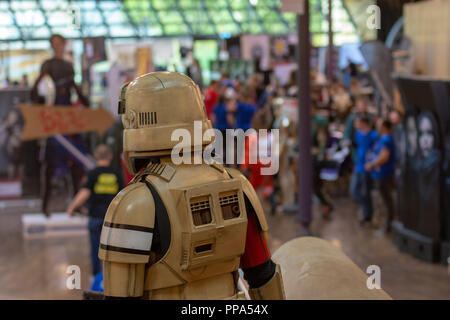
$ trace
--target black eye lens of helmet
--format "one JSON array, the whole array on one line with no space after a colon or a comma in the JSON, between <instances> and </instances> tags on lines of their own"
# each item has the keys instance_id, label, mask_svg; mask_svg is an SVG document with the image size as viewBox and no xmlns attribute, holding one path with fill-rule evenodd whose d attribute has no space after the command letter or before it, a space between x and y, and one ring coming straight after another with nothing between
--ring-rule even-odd
<instances>
[{"instance_id":1,"label":"black eye lens of helmet","mask_svg":"<svg viewBox=\"0 0 450 320\"><path fill-rule=\"evenodd\" d=\"M121 88L120 97L119 96L118 107L118 114L124 114L125 112L125 96L126 88L128 87L129 83L125 83Z\"/></svg>"},{"instance_id":2,"label":"black eye lens of helmet","mask_svg":"<svg viewBox=\"0 0 450 320\"><path fill-rule=\"evenodd\" d=\"M136 173L140 171L147 166L150 161L150 159L146 158L134 158L133 161L133 165Z\"/></svg>"},{"instance_id":3,"label":"black eye lens of helmet","mask_svg":"<svg viewBox=\"0 0 450 320\"><path fill-rule=\"evenodd\" d=\"M132 162L135 172L139 172L140 171L147 166L150 162L155 163L159 163L160 161L160 159L156 157L147 157L143 158L134 158L133 157Z\"/></svg>"}]
</instances>

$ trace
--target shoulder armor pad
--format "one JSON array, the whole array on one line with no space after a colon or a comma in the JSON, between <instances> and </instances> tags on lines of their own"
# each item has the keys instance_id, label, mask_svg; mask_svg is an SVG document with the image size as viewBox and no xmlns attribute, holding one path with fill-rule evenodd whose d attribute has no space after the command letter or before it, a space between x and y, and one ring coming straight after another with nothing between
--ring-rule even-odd
<instances>
[{"instance_id":1,"label":"shoulder armor pad","mask_svg":"<svg viewBox=\"0 0 450 320\"><path fill-rule=\"evenodd\" d=\"M268 227L263 209L260 201L253 187L246 177L242 173L236 169L230 168L226 168L226 170L231 177L237 179L241 179L242 183L243 192L250 202L255 212L262 230L262 231L266 232L268 231Z\"/></svg>"},{"instance_id":2,"label":"shoulder armor pad","mask_svg":"<svg viewBox=\"0 0 450 320\"><path fill-rule=\"evenodd\" d=\"M151 193L144 183L136 183L128 186L118 193L111 203L106 214L100 240L99 259L106 261L125 263L147 263L149 259L149 255L152 242L155 217L155 204Z\"/></svg>"},{"instance_id":3,"label":"shoulder armor pad","mask_svg":"<svg viewBox=\"0 0 450 320\"><path fill-rule=\"evenodd\" d=\"M164 180L168 182L171 180L174 175L176 171L176 168L172 166L167 163L149 163L145 169L144 171L140 172L135 176L131 182L132 183L139 182L143 176L149 175L153 175L159 177Z\"/></svg>"}]
</instances>

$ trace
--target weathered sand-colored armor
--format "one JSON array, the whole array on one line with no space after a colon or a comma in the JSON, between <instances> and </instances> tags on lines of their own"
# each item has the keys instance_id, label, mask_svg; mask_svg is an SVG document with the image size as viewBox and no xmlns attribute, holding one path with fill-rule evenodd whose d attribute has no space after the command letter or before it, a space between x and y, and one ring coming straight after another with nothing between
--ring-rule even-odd
<instances>
[{"instance_id":1,"label":"weathered sand-colored armor","mask_svg":"<svg viewBox=\"0 0 450 320\"><path fill-rule=\"evenodd\" d=\"M266 239L268 229L260 202L250 183L237 170L225 169L220 164L173 164L170 155L171 150L179 141L170 141L173 130L183 128L194 134L193 121L201 121L203 131L212 127L206 115L199 89L190 78L177 73L155 72L140 77L121 88L119 109L124 125L124 154L129 171L136 174L134 180L118 194L111 204L106 215L100 242L99 256L103 263L105 297L143 297L147 299L237 299L243 296L237 291L238 269L242 268L250 285L249 295L254 299L284 299L284 292L280 269L271 261ZM211 141L194 141L192 152L198 152Z\"/></svg>"}]
</instances>

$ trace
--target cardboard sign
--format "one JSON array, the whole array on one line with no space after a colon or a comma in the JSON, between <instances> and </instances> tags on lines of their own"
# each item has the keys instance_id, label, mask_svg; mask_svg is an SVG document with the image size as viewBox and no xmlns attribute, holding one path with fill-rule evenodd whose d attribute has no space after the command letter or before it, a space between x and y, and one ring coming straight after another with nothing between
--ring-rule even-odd
<instances>
[{"instance_id":1,"label":"cardboard sign","mask_svg":"<svg viewBox=\"0 0 450 320\"><path fill-rule=\"evenodd\" d=\"M115 121L112 115L101 107L96 109L80 108L61 106L48 107L41 105L20 105L20 109L25 121L25 125L22 134L22 140L30 140L43 138L60 134L74 134L92 131L96 131L102 135Z\"/></svg>"}]
</instances>

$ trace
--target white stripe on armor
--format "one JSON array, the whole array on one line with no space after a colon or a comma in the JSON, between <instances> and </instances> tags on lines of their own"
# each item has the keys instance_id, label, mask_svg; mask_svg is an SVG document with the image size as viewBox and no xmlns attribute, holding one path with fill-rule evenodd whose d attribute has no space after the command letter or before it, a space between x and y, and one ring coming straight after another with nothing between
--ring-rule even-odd
<instances>
[{"instance_id":1,"label":"white stripe on armor","mask_svg":"<svg viewBox=\"0 0 450 320\"><path fill-rule=\"evenodd\" d=\"M122 248L138 250L142 250L149 251L151 247L152 241L153 233L126 229L114 228L103 226L101 234L100 244Z\"/></svg>"}]
</instances>

